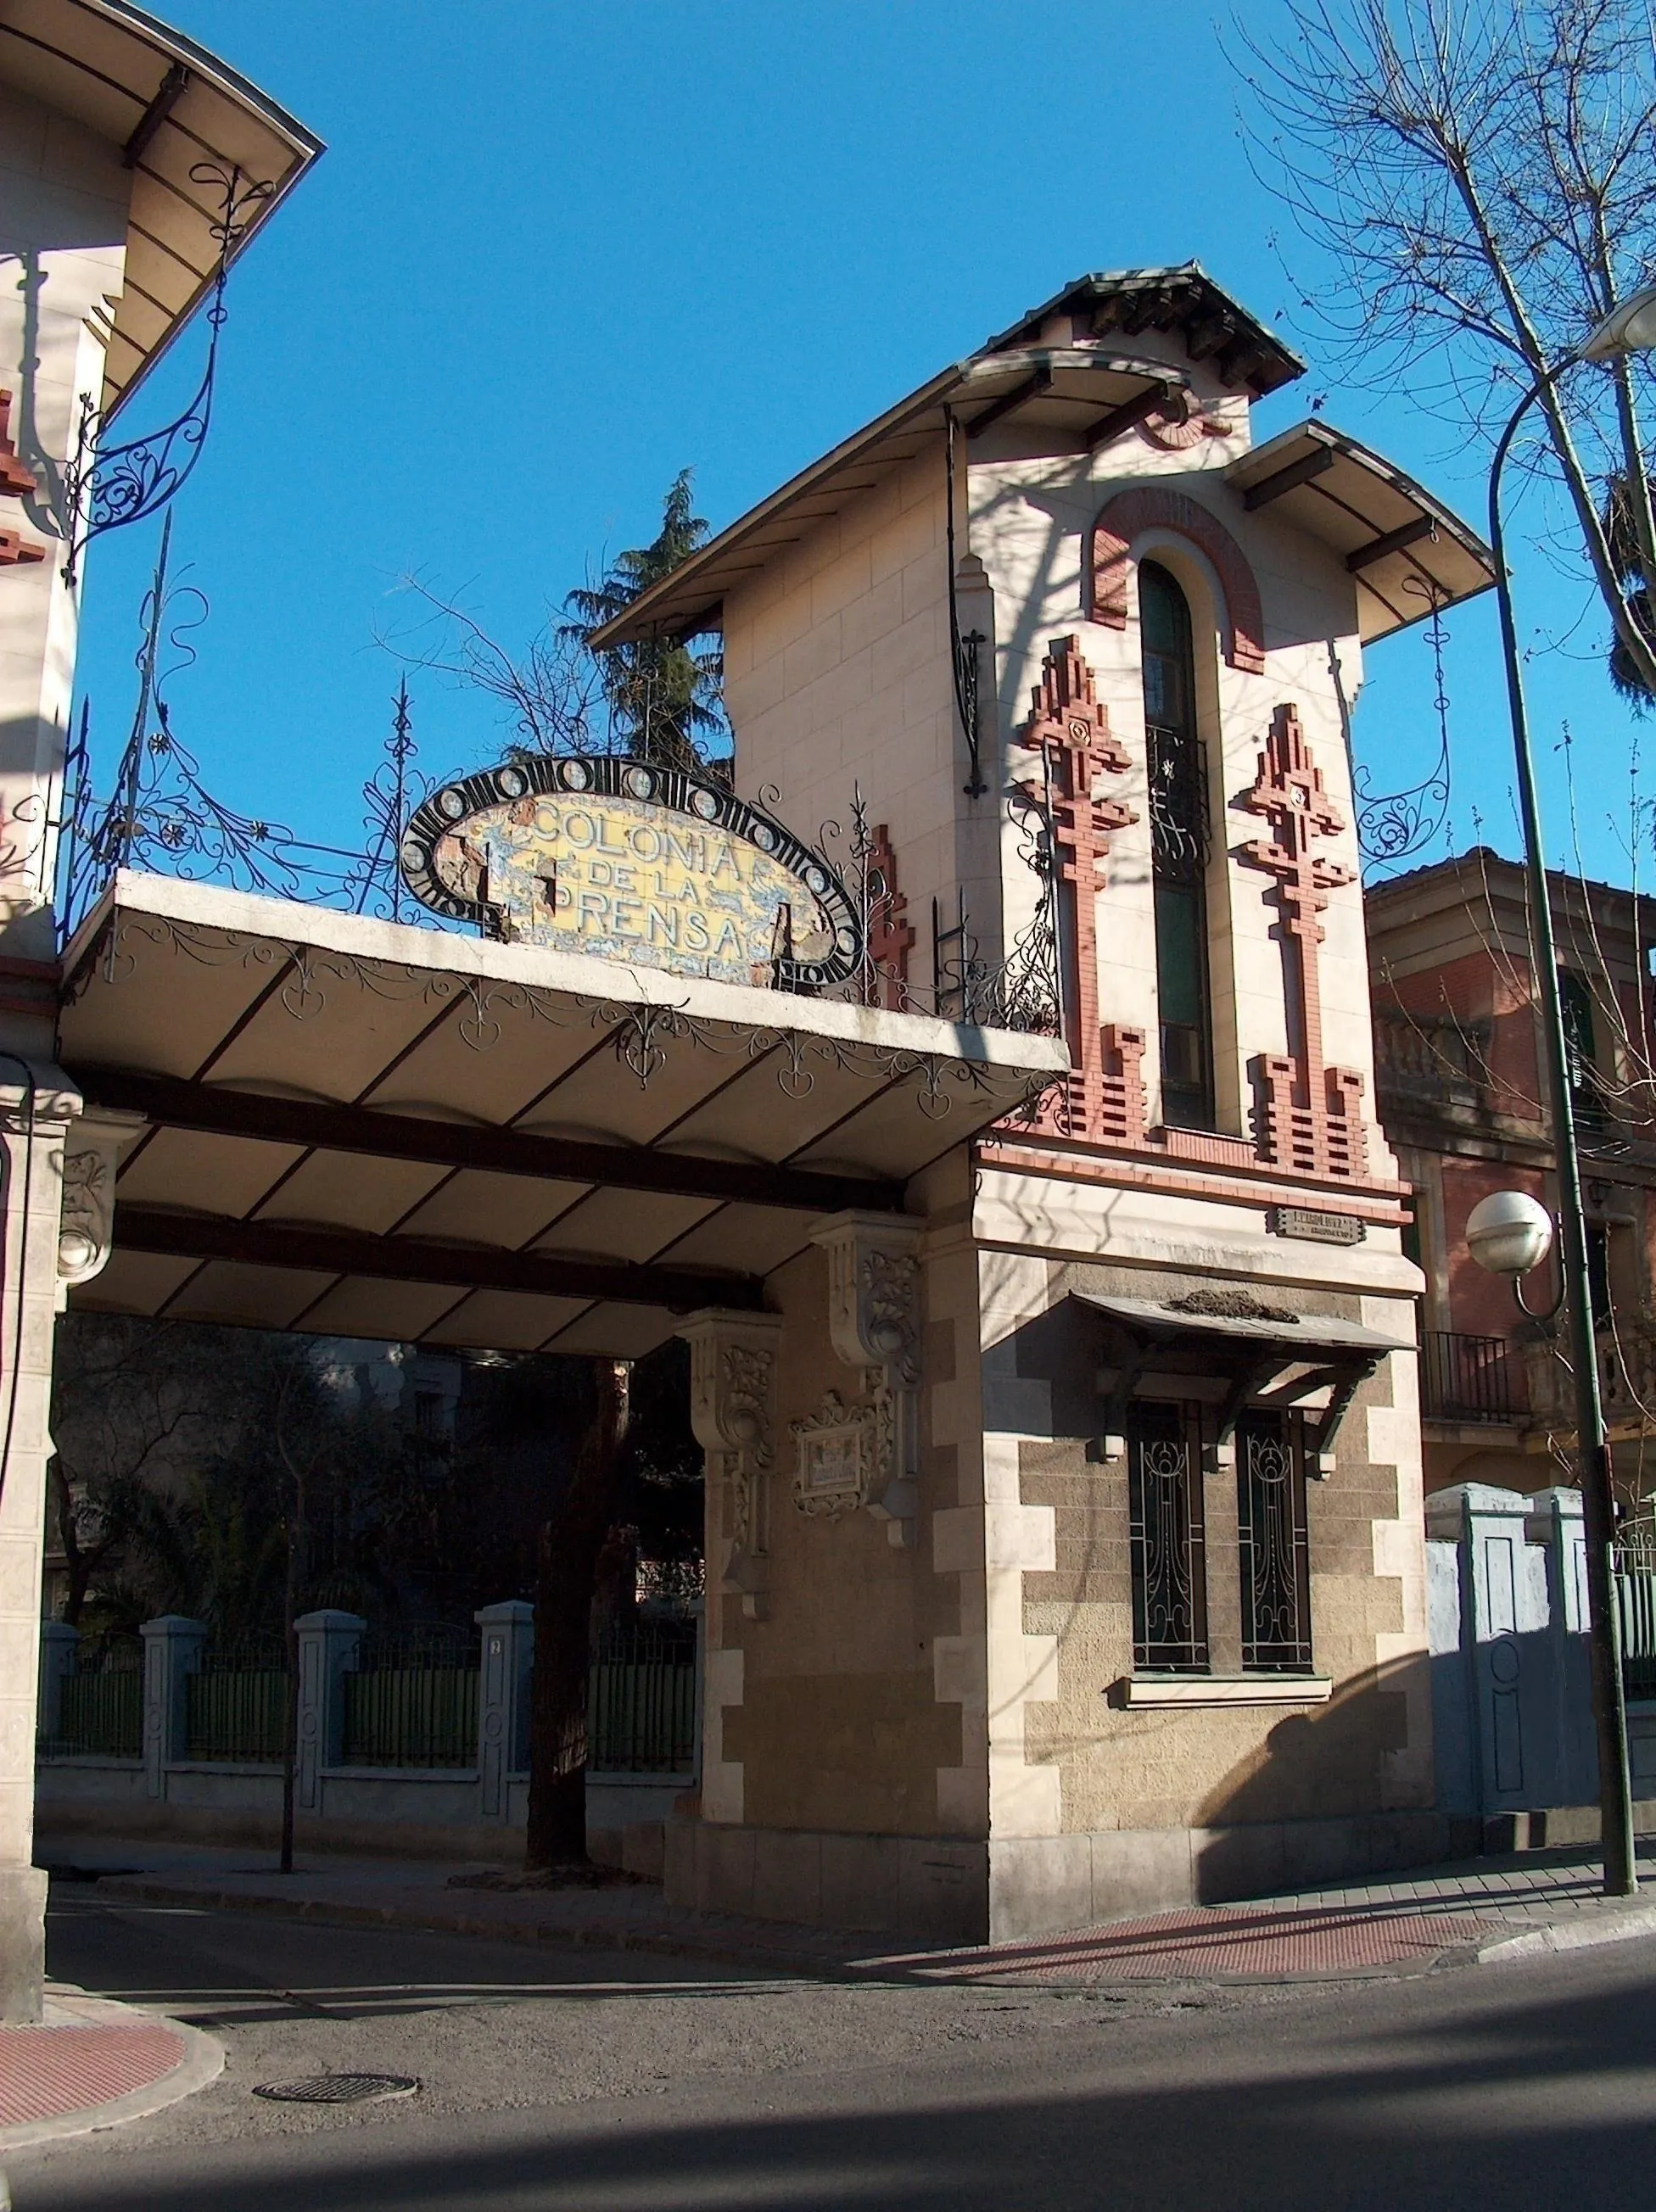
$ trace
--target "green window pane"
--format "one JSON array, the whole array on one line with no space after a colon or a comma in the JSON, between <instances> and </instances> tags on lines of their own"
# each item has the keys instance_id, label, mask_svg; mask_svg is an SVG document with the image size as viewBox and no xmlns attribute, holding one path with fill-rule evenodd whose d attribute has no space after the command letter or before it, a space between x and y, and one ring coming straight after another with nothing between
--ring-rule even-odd
<instances>
[{"instance_id":1,"label":"green window pane","mask_svg":"<svg viewBox=\"0 0 1656 2212\"><path fill-rule=\"evenodd\" d=\"M1197 1028L1205 1027L1202 897L1198 890L1189 885L1158 883L1154 893L1159 1005L1161 1021Z\"/></svg>"}]
</instances>

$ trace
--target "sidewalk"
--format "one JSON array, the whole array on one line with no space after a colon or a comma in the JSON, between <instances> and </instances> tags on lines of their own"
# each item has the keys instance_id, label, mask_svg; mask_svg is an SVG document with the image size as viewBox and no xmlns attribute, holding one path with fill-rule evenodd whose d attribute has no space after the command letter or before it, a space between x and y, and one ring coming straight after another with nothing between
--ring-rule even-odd
<instances>
[{"instance_id":1,"label":"sidewalk","mask_svg":"<svg viewBox=\"0 0 1656 2212\"><path fill-rule=\"evenodd\" d=\"M1632 1902L1603 1899L1597 1865L1578 1848L1469 1861L1365 1885L1336 1887L1237 1905L1193 1907L995 1947L889 1952L866 1939L734 1916L698 1915L669 1907L654 1885L570 1891L474 1889L452 1864L302 1857L294 1875L282 1877L259 1855L137 1846L123 1856L106 1845L77 1870L84 1880L102 1864L122 1869L98 1881L100 1895L153 1903L289 1915L357 1924L413 1927L569 1949L642 1951L787 1973L855 1978L1082 1986L1143 1981L1281 1981L1416 1973L1455 1964L1486 1964L1656 1932L1656 1852L1641 1852L1647 1890Z\"/></svg>"},{"instance_id":2,"label":"sidewalk","mask_svg":"<svg viewBox=\"0 0 1656 2212\"><path fill-rule=\"evenodd\" d=\"M95 1998L65 1985L48 1984L41 2025L0 2027L0 2155L60 2136L81 2133L144 2116L206 2085L222 2069L223 2051L216 2039L200 2031L113 2001Z\"/></svg>"}]
</instances>

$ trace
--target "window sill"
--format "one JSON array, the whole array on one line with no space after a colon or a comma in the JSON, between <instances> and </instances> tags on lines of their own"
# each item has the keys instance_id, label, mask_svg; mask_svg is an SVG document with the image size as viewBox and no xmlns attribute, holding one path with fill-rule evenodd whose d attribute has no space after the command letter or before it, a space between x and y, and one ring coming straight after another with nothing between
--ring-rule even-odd
<instances>
[{"instance_id":1,"label":"window sill","mask_svg":"<svg viewBox=\"0 0 1656 2212\"><path fill-rule=\"evenodd\" d=\"M1331 1679L1314 1676L1256 1674L1233 1677L1192 1675L1170 1676L1132 1676L1126 1680L1126 1703L1129 1707L1155 1707L1190 1709L1260 1706L1302 1706L1328 1703L1331 1693Z\"/></svg>"}]
</instances>

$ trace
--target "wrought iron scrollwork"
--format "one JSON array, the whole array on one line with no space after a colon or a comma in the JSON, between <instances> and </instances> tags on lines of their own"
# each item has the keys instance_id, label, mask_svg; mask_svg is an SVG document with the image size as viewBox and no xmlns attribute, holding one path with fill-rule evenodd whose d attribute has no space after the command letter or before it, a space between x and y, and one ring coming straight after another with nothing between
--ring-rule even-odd
<instances>
[{"instance_id":1,"label":"wrought iron scrollwork","mask_svg":"<svg viewBox=\"0 0 1656 2212\"><path fill-rule=\"evenodd\" d=\"M1449 702L1444 668L1444 649L1448 639L1442 617L1447 595L1423 579L1409 576L1403 588L1429 603L1431 614L1426 635L1433 656L1434 687L1434 700L1440 742L1436 763L1424 780L1401 791L1377 796L1367 765L1356 766L1353 779L1358 842L1365 863L1388 867L1416 856L1438 838L1447 819L1452 792L1448 724Z\"/></svg>"},{"instance_id":2,"label":"wrought iron scrollwork","mask_svg":"<svg viewBox=\"0 0 1656 2212\"><path fill-rule=\"evenodd\" d=\"M102 445L100 413L91 394L82 394L75 453L65 468L63 527L67 548L63 574L73 583L85 546L104 532L143 520L167 505L194 469L210 429L222 329L227 316L223 296L230 261L254 209L272 198L273 184L245 178L240 168L206 160L192 165L190 181L218 189L222 214L209 229L219 250L207 319L210 333L205 368L198 390L181 414L163 428L116 446Z\"/></svg>"},{"instance_id":3,"label":"wrought iron scrollwork","mask_svg":"<svg viewBox=\"0 0 1656 2212\"><path fill-rule=\"evenodd\" d=\"M284 824L240 812L216 798L203 781L198 761L174 731L166 689L197 657L189 636L207 620L208 601L197 586L170 576L171 515L164 525L157 567L143 608L138 696L132 726L107 797L99 794L89 746L89 716L85 708L67 761L58 855L58 908L61 937L66 943L120 869L138 868L391 920L402 920L404 898L397 864L401 830L430 786L416 768L406 688L400 689L385 757L363 787L365 846L355 851L302 840Z\"/></svg>"},{"instance_id":4,"label":"wrought iron scrollwork","mask_svg":"<svg viewBox=\"0 0 1656 2212\"><path fill-rule=\"evenodd\" d=\"M1200 739L1184 731L1148 725L1148 805L1154 862L1158 876L1180 882L1202 883L1206 870L1209 836L1205 750Z\"/></svg>"}]
</instances>

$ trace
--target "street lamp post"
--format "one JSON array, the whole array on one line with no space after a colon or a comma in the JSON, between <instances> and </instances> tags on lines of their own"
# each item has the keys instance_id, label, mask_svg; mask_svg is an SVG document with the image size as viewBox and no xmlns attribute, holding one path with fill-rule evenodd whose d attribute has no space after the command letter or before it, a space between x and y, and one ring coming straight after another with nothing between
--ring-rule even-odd
<instances>
[{"instance_id":1,"label":"street lamp post","mask_svg":"<svg viewBox=\"0 0 1656 2212\"><path fill-rule=\"evenodd\" d=\"M1614 1514L1591 1299L1586 1231L1543 842L1501 510L1501 475L1522 420L1536 400L1578 361L1604 361L1656 345L1656 286L1634 295L1595 329L1579 349L1537 379L1508 421L1495 449L1489 484L1489 521L1513 741L1545 1072L1551 1106L1556 1170L1559 1258L1571 1349L1591 1623L1592 1678L1598 1759L1604 1892L1628 1896L1637 1889L1625 1707L1613 1567Z\"/></svg>"}]
</instances>

